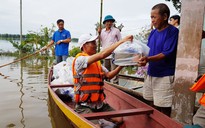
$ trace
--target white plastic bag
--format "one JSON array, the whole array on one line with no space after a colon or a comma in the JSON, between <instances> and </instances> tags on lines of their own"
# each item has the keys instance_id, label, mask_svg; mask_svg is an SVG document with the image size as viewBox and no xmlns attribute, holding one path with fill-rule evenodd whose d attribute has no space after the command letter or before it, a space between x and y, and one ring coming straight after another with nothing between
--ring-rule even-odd
<instances>
[{"instance_id":1,"label":"white plastic bag","mask_svg":"<svg viewBox=\"0 0 205 128\"><path fill-rule=\"evenodd\" d=\"M63 61L59 63L58 64L53 66L53 77L56 79L60 78L59 77L59 73L58 75L59 69L60 71L62 67L65 66L66 66L66 61Z\"/></svg>"},{"instance_id":2,"label":"white plastic bag","mask_svg":"<svg viewBox=\"0 0 205 128\"><path fill-rule=\"evenodd\" d=\"M149 47L145 44L139 41L135 40L132 42L126 42L122 44L118 47L115 49L114 54L114 63L115 65L126 66L133 65L137 65L137 61L140 57L145 56L147 56L149 53Z\"/></svg>"},{"instance_id":3,"label":"white plastic bag","mask_svg":"<svg viewBox=\"0 0 205 128\"><path fill-rule=\"evenodd\" d=\"M73 78L72 67L72 63L74 59L73 57L68 57L66 61L63 61L59 63L53 67L53 76L55 79L50 83L55 84L73 84Z\"/></svg>"}]
</instances>

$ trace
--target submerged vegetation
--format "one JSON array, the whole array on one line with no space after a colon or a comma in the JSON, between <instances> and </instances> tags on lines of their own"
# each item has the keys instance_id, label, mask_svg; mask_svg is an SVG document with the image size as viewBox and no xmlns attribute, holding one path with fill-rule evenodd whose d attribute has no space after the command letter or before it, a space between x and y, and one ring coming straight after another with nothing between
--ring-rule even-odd
<instances>
[{"instance_id":1,"label":"submerged vegetation","mask_svg":"<svg viewBox=\"0 0 205 128\"><path fill-rule=\"evenodd\" d=\"M52 28L41 26L40 31L29 31L29 33L25 35L23 35L23 40L21 43L19 40L20 35L16 34L0 34L0 39L7 40L11 43L16 50L15 52L9 52L1 51L0 49L0 55L13 55L11 56L19 55L27 53L27 54L31 54L38 50L39 50L47 44L51 39L55 29L55 27L53 23L51 27ZM76 47L75 47L71 50L70 51L70 56L74 56L81 51L80 50L80 49ZM54 47L52 46L51 48L46 50L45 52L39 54L42 54L48 56L50 51L51 51L53 56L54 54ZM77 42L78 40L78 38L72 38L72 42Z\"/></svg>"},{"instance_id":2,"label":"submerged vegetation","mask_svg":"<svg viewBox=\"0 0 205 128\"><path fill-rule=\"evenodd\" d=\"M24 40L21 42L16 41L12 40L9 40L10 42L13 46L14 47L20 52L18 53L31 53L42 48L43 47L48 43L51 38L52 35L54 31L55 26L53 24L51 28L41 26L40 32L30 31L29 32L26 36L25 40Z\"/></svg>"}]
</instances>

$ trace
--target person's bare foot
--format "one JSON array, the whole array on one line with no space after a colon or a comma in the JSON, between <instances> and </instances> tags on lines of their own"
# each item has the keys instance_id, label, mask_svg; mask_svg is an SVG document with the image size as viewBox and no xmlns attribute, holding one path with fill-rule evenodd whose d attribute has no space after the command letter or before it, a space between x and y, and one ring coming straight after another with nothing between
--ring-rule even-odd
<instances>
[{"instance_id":1,"label":"person's bare foot","mask_svg":"<svg viewBox=\"0 0 205 128\"><path fill-rule=\"evenodd\" d=\"M111 118L111 121L118 125L122 124L123 122L123 117L117 117L115 118Z\"/></svg>"},{"instance_id":2,"label":"person's bare foot","mask_svg":"<svg viewBox=\"0 0 205 128\"><path fill-rule=\"evenodd\" d=\"M95 127L97 128L101 128L100 124L95 124Z\"/></svg>"}]
</instances>

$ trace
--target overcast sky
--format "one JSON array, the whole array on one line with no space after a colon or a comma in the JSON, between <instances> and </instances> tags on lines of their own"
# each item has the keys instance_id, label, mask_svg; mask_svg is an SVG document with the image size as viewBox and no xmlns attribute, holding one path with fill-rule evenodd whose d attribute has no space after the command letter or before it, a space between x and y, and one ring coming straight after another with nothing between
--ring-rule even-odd
<instances>
[{"instance_id":1,"label":"overcast sky","mask_svg":"<svg viewBox=\"0 0 205 128\"><path fill-rule=\"evenodd\" d=\"M90 33L95 34L95 28L94 24L99 21L100 13L100 0L22 0L23 4L23 34L27 34L29 30L35 31L39 31L41 25L45 26L50 27L53 22L56 26L56 20L60 18L64 19L65 23L65 28L71 32L72 37L78 37L82 34L86 33ZM167 2L164 0L104 0L103 7L103 17L109 14L113 16L117 21L116 25L118 26L121 22L125 26L122 31L122 35L132 34L136 34L142 27L150 24L150 11L152 7L156 4L161 3L165 3L170 7L171 15L178 14L177 10L173 6L171 2ZM16 34L20 33L20 0L1 0L0 11L0 33L5 33Z\"/></svg>"}]
</instances>

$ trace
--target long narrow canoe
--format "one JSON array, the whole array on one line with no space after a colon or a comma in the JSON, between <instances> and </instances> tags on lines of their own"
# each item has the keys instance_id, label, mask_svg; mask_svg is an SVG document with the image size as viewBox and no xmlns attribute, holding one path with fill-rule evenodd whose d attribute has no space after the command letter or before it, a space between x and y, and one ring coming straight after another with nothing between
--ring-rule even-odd
<instances>
[{"instance_id":1,"label":"long narrow canoe","mask_svg":"<svg viewBox=\"0 0 205 128\"><path fill-rule=\"evenodd\" d=\"M106 95L106 102L116 111L104 112L100 112L84 114L79 114L74 111L74 107L75 103L71 102L63 102L57 95L54 90L54 89L58 88L73 87L73 85L51 85L51 80L53 72L52 68L49 73L48 81L48 86L49 92L54 101L60 109L68 119L72 125L73 127L80 128L92 128L97 126L90 121L91 120L95 119L100 119L116 117L122 117L123 119L123 124L120 125L120 128L182 128L182 125L163 114L151 107L137 99L112 86L106 83L105 83L104 87L104 91Z\"/></svg>"}]
</instances>

